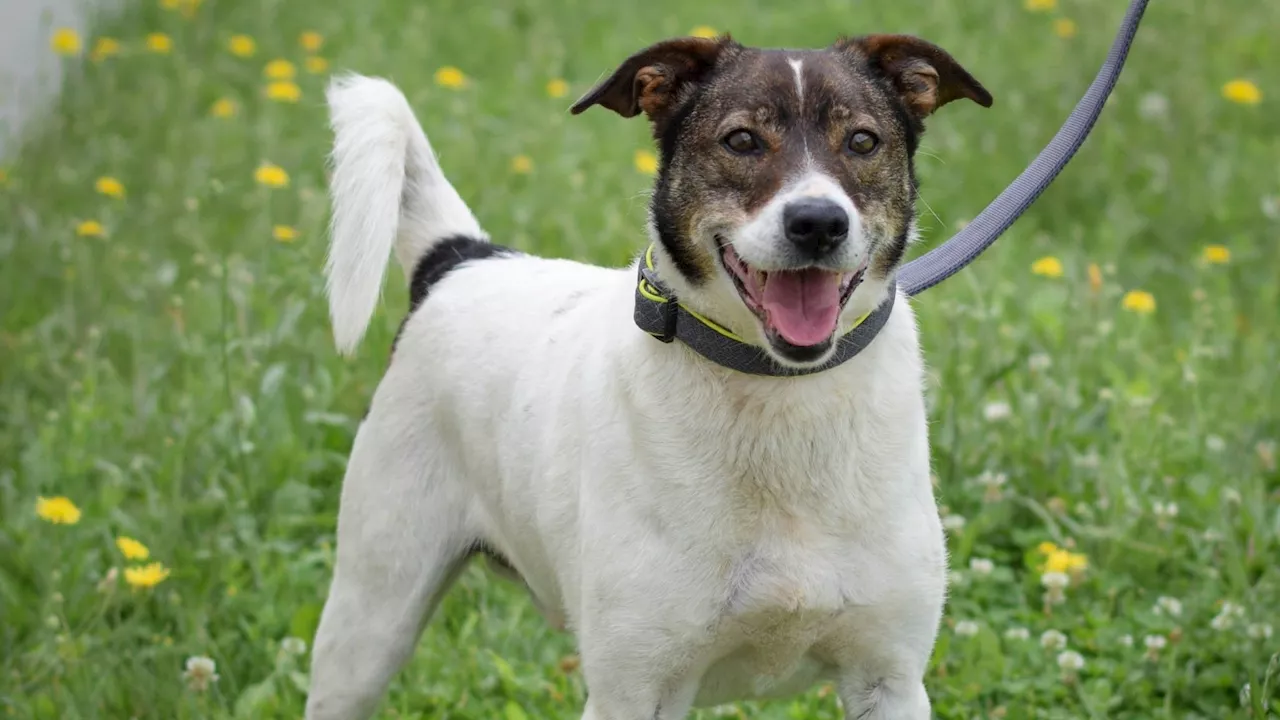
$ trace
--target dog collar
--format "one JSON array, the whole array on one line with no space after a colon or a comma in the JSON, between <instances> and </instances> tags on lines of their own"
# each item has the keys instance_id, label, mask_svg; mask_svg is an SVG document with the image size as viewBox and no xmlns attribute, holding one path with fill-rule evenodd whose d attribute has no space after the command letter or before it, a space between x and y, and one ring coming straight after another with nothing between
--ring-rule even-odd
<instances>
[{"instance_id":1,"label":"dog collar","mask_svg":"<svg viewBox=\"0 0 1280 720\"><path fill-rule=\"evenodd\" d=\"M726 368L747 374L780 377L800 376L827 370L848 361L869 345L884 325L892 311L896 294L896 284L890 284L888 298L875 309L855 320L852 326L837 340L834 355L823 364L804 368L788 367L777 362L762 349L749 343L722 325L682 305L675 296L657 277L652 256L653 248L650 244L640 262L635 299L634 319L637 326L662 342L669 343L677 339L705 358Z\"/></svg>"}]
</instances>

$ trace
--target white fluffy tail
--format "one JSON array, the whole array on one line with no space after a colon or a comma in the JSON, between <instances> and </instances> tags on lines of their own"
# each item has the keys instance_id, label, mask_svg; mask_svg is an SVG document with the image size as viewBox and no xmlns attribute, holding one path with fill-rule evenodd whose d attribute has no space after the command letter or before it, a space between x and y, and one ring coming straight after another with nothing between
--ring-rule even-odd
<instances>
[{"instance_id":1,"label":"white fluffy tail","mask_svg":"<svg viewBox=\"0 0 1280 720\"><path fill-rule=\"evenodd\" d=\"M326 90L334 136L330 188L333 206L329 255L325 271L336 348L344 355L352 354L362 339L378 303L389 257L393 250L407 277L411 278L416 262L442 239L459 236L487 239L469 208L447 180L424 133L404 95L387 80L348 74L334 79Z\"/></svg>"}]
</instances>

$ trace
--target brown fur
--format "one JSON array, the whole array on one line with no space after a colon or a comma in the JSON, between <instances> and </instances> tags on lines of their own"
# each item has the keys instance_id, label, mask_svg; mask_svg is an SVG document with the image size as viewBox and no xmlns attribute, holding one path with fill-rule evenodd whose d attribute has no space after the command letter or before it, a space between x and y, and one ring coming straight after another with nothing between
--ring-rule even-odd
<instances>
[{"instance_id":1,"label":"brown fur","mask_svg":"<svg viewBox=\"0 0 1280 720\"><path fill-rule=\"evenodd\" d=\"M884 277L899 264L914 223L916 198L913 159L924 118L952 100L967 98L988 107L992 96L944 50L917 38L899 35L877 35L841 40L826 50L788 51L746 48L725 35L718 39L680 38L661 42L632 55L615 73L573 105L575 115L598 103L627 118L645 112L661 149L660 169L650 210L660 239L678 269L693 285L705 282L715 270L715 237L746 222L809 163L838 181L857 207L872 243L872 271ZM723 137L739 128L753 132L765 145L759 154L740 156L722 146ZM851 135L858 131L870 132L880 140L875 150L863 156L845 149ZM798 92L791 57L803 62L803 96Z\"/></svg>"}]
</instances>

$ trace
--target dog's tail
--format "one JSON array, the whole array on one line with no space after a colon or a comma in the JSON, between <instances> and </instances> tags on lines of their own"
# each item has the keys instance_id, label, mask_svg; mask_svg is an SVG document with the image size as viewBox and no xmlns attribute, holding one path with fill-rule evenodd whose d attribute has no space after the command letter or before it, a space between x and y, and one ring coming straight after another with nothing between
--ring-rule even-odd
<instances>
[{"instance_id":1,"label":"dog's tail","mask_svg":"<svg viewBox=\"0 0 1280 720\"><path fill-rule=\"evenodd\" d=\"M339 352L350 356L361 341L378 303L389 257L393 251L410 279L416 263L439 241L458 236L487 239L472 213L445 176L428 141L405 96L389 81L351 74L334 78L327 91L331 125L335 134L330 185L332 200L331 240L326 268L327 290L335 340Z\"/></svg>"}]
</instances>

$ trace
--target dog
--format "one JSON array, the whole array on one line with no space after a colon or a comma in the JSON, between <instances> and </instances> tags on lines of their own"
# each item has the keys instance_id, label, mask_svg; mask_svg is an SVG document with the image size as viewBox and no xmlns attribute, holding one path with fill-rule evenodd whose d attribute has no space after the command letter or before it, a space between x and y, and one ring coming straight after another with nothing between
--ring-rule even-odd
<instances>
[{"instance_id":1,"label":"dog","mask_svg":"<svg viewBox=\"0 0 1280 720\"><path fill-rule=\"evenodd\" d=\"M353 75L334 78L327 93L333 131L331 244L325 273L334 335L340 352L354 353L379 302L386 266L393 253L408 278L411 307L354 441L341 492L334 575L315 638L306 718L350 720L371 716L445 592L471 557L485 554L523 583L549 622L576 635L587 692L583 720L675 720L700 707L742 700L784 698L831 681L848 719L925 720L932 708L923 682L946 600L947 552L932 484L920 348L913 310L893 282L906 248L916 235L914 155L928 115L955 99L991 106L991 94L948 53L930 42L903 34L847 37L820 51L749 48L727 37L665 39L632 55L572 107L574 115L598 105L626 118L646 114L661 154L648 212L649 249L624 269L536 257L493 243L447 179L405 96L386 80ZM641 295L768 361L771 372L744 372L659 331L636 327ZM878 312L879 331L854 354L841 357L843 334Z\"/></svg>"}]
</instances>

